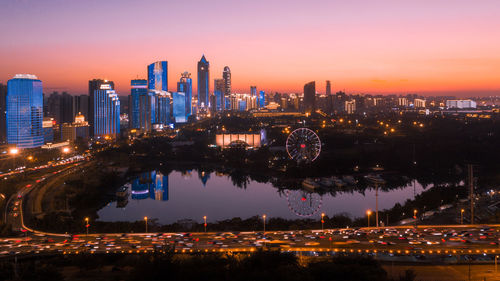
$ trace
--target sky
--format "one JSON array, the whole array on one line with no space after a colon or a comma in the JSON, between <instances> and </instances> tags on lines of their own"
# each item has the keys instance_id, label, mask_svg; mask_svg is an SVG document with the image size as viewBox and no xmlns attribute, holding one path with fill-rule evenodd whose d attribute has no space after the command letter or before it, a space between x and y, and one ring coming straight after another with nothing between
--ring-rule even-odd
<instances>
[{"instance_id":1,"label":"sky","mask_svg":"<svg viewBox=\"0 0 500 281\"><path fill-rule=\"evenodd\" d=\"M210 64L211 90L214 78L221 78L224 65L231 67L233 88L236 92L249 92L250 85L256 85L259 90L286 92L302 92L304 83L315 80L317 93L325 93L325 80L332 80L332 91L344 90L350 93L383 94L405 94L473 96L500 95L500 1L496 0L303 0L210 0L0 0L0 83L4 83L18 73L36 74L43 81L44 92L67 91L73 94L88 94L88 80L94 78L112 79L120 96L130 94L130 79L147 78L147 65L157 60L167 60L169 65L169 90L174 92L181 73L185 71L192 73L194 92L197 84L196 64L204 53Z\"/></svg>"}]
</instances>

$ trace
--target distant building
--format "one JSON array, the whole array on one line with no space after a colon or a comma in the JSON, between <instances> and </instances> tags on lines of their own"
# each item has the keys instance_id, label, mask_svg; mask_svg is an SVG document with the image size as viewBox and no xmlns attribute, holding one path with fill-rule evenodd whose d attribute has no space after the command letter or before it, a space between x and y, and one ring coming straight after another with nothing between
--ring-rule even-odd
<instances>
[{"instance_id":1,"label":"distant building","mask_svg":"<svg viewBox=\"0 0 500 281\"><path fill-rule=\"evenodd\" d=\"M131 80L131 93L129 103L129 128L134 129L139 129L147 132L152 129L152 125L156 120L156 102L155 93L152 91L148 91L147 84L147 80L141 79Z\"/></svg>"},{"instance_id":2,"label":"distant building","mask_svg":"<svg viewBox=\"0 0 500 281\"><path fill-rule=\"evenodd\" d=\"M265 130L262 130L258 132L234 133L216 133L216 145L222 148L228 148L232 146L242 145L256 148L260 147L266 143L266 134Z\"/></svg>"},{"instance_id":3,"label":"distant building","mask_svg":"<svg viewBox=\"0 0 500 281\"><path fill-rule=\"evenodd\" d=\"M96 115L94 110L95 108L96 101L95 100L95 94L94 94L96 90L101 90L101 86L104 84L106 85L105 88L111 90L115 89L114 88L114 83L115 82L106 80L100 79L94 79L89 81L89 95L88 110L88 114L89 130L90 136L94 136L95 129L94 131L95 120L94 119Z\"/></svg>"},{"instance_id":4,"label":"distant building","mask_svg":"<svg viewBox=\"0 0 500 281\"><path fill-rule=\"evenodd\" d=\"M426 106L426 101L425 99L421 99L415 98L414 101L414 107L417 108L425 108Z\"/></svg>"},{"instance_id":5,"label":"distant building","mask_svg":"<svg viewBox=\"0 0 500 281\"><path fill-rule=\"evenodd\" d=\"M6 114L7 138L7 142L20 148L34 148L42 146L44 141L43 136L43 129L42 125L43 119L43 104L42 83L35 75L25 74L16 74L14 78L9 80L7 85Z\"/></svg>"},{"instance_id":6,"label":"distant building","mask_svg":"<svg viewBox=\"0 0 500 281\"><path fill-rule=\"evenodd\" d=\"M398 106L403 107L407 107L409 104L408 99L404 97L399 97L398 100Z\"/></svg>"},{"instance_id":7,"label":"distant building","mask_svg":"<svg viewBox=\"0 0 500 281\"><path fill-rule=\"evenodd\" d=\"M254 95L256 98L257 94L257 87L255 86L250 86L250 94L253 98Z\"/></svg>"},{"instance_id":8,"label":"distant building","mask_svg":"<svg viewBox=\"0 0 500 281\"><path fill-rule=\"evenodd\" d=\"M477 105L475 101L471 100L447 100L446 103L446 107L449 109L455 108L458 109L468 109L477 108Z\"/></svg>"},{"instance_id":9,"label":"distant building","mask_svg":"<svg viewBox=\"0 0 500 281\"><path fill-rule=\"evenodd\" d=\"M207 109L209 105L209 63L206 59L204 55L203 55L197 66L198 76L198 103L199 109L203 108Z\"/></svg>"},{"instance_id":10,"label":"distant building","mask_svg":"<svg viewBox=\"0 0 500 281\"><path fill-rule=\"evenodd\" d=\"M173 98L173 116L176 123L183 123L187 122L186 105L185 107L186 99L186 93L182 92L174 92L173 94L172 92Z\"/></svg>"},{"instance_id":11,"label":"distant building","mask_svg":"<svg viewBox=\"0 0 500 281\"><path fill-rule=\"evenodd\" d=\"M220 111L229 108L225 108L225 104L224 99L225 101L224 92L224 80L222 79L215 79L214 82L214 93L216 104L216 111Z\"/></svg>"},{"instance_id":12,"label":"distant building","mask_svg":"<svg viewBox=\"0 0 500 281\"><path fill-rule=\"evenodd\" d=\"M56 122L53 117L44 117L43 120L42 124L43 132L44 144L49 143L53 143L54 141L54 131L53 127Z\"/></svg>"},{"instance_id":13,"label":"distant building","mask_svg":"<svg viewBox=\"0 0 500 281\"><path fill-rule=\"evenodd\" d=\"M87 95L77 95L79 96L74 96L73 101L73 112L74 114L78 113L83 115L88 121L89 117L88 113L89 103L89 96Z\"/></svg>"},{"instance_id":14,"label":"distant building","mask_svg":"<svg viewBox=\"0 0 500 281\"><path fill-rule=\"evenodd\" d=\"M102 136L117 137L120 132L120 102L118 97L114 90L111 89L111 85L107 84L101 84L100 89L94 90L93 97L93 111L94 113L93 136Z\"/></svg>"},{"instance_id":15,"label":"distant building","mask_svg":"<svg viewBox=\"0 0 500 281\"><path fill-rule=\"evenodd\" d=\"M257 102L258 106L258 108L262 108L265 107L265 91L260 91L259 94Z\"/></svg>"},{"instance_id":16,"label":"distant building","mask_svg":"<svg viewBox=\"0 0 500 281\"><path fill-rule=\"evenodd\" d=\"M329 96L331 95L331 83L328 79L326 82L326 95Z\"/></svg>"},{"instance_id":17,"label":"distant building","mask_svg":"<svg viewBox=\"0 0 500 281\"><path fill-rule=\"evenodd\" d=\"M79 138L84 139L84 140L88 139L89 133L89 127L88 123L85 119L84 115L80 114L77 114L73 123L66 123L62 124L62 140L65 141L74 141Z\"/></svg>"},{"instance_id":18,"label":"distant building","mask_svg":"<svg viewBox=\"0 0 500 281\"><path fill-rule=\"evenodd\" d=\"M164 91L168 91L168 61L158 61L148 65L147 69L148 73L148 89L155 92Z\"/></svg>"},{"instance_id":19,"label":"distant building","mask_svg":"<svg viewBox=\"0 0 500 281\"><path fill-rule=\"evenodd\" d=\"M185 113L187 119L192 113L192 106L191 108L192 100L192 80L190 77L191 74L186 71L181 74L181 76L180 80L177 84L177 92L181 92L185 93Z\"/></svg>"},{"instance_id":20,"label":"distant building","mask_svg":"<svg viewBox=\"0 0 500 281\"><path fill-rule=\"evenodd\" d=\"M345 109L344 109L347 114L354 114L356 111L356 100L352 100L348 101L345 101Z\"/></svg>"},{"instance_id":21,"label":"distant building","mask_svg":"<svg viewBox=\"0 0 500 281\"><path fill-rule=\"evenodd\" d=\"M160 126L161 127L168 125L172 122L170 117L171 113L171 94L168 92L161 91L163 92L159 92L156 96L156 102L157 106L156 113L156 124Z\"/></svg>"},{"instance_id":22,"label":"distant building","mask_svg":"<svg viewBox=\"0 0 500 281\"><path fill-rule=\"evenodd\" d=\"M304 109L306 113L310 113L315 111L316 109L315 98L316 100L316 95L315 80L304 85Z\"/></svg>"},{"instance_id":23,"label":"distant building","mask_svg":"<svg viewBox=\"0 0 500 281\"><path fill-rule=\"evenodd\" d=\"M225 66L223 71L224 89L224 95L227 99L231 94L232 89L231 80L231 72L229 67L227 66Z\"/></svg>"}]
</instances>

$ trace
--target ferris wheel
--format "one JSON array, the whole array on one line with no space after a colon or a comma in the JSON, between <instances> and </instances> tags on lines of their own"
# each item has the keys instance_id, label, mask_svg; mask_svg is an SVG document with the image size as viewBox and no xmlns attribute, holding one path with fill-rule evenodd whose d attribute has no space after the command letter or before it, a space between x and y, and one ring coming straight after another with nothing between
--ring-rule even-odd
<instances>
[{"instance_id":1,"label":"ferris wheel","mask_svg":"<svg viewBox=\"0 0 500 281\"><path fill-rule=\"evenodd\" d=\"M319 211L322 205L322 198L319 194L315 193L308 192L303 190L287 190L287 196L288 206L291 211L297 215L303 217L309 217L313 215Z\"/></svg>"},{"instance_id":2,"label":"ferris wheel","mask_svg":"<svg viewBox=\"0 0 500 281\"><path fill-rule=\"evenodd\" d=\"M298 162L313 162L319 155L321 151L321 143L320 139L317 134L313 131L307 128L298 128L291 133L288 137L286 141L286 149L290 157Z\"/></svg>"}]
</instances>

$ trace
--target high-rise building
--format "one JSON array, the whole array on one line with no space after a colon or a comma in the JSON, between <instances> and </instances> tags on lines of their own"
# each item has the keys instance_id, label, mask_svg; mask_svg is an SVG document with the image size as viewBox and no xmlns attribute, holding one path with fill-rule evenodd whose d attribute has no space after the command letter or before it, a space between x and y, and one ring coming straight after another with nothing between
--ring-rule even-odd
<instances>
[{"instance_id":1,"label":"high-rise building","mask_svg":"<svg viewBox=\"0 0 500 281\"><path fill-rule=\"evenodd\" d=\"M256 97L257 95L257 87L255 86L250 86L250 94L252 97Z\"/></svg>"},{"instance_id":2,"label":"high-rise building","mask_svg":"<svg viewBox=\"0 0 500 281\"><path fill-rule=\"evenodd\" d=\"M417 108L425 108L426 106L426 101L425 99L415 98L414 101L414 107Z\"/></svg>"},{"instance_id":3,"label":"high-rise building","mask_svg":"<svg viewBox=\"0 0 500 281\"><path fill-rule=\"evenodd\" d=\"M231 86L231 72L229 67L227 66L225 66L223 71L224 89L224 94L225 98L229 98L231 94L232 89Z\"/></svg>"},{"instance_id":4,"label":"high-rise building","mask_svg":"<svg viewBox=\"0 0 500 281\"><path fill-rule=\"evenodd\" d=\"M347 101L345 101L345 112L348 114L354 114L356 111L356 101L354 98L353 100Z\"/></svg>"},{"instance_id":5,"label":"high-rise building","mask_svg":"<svg viewBox=\"0 0 500 281\"><path fill-rule=\"evenodd\" d=\"M316 107L315 103L316 93L315 84L315 80L304 85L304 108L306 113L310 113L315 111Z\"/></svg>"},{"instance_id":6,"label":"high-rise building","mask_svg":"<svg viewBox=\"0 0 500 281\"><path fill-rule=\"evenodd\" d=\"M222 79L215 79L214 82L214 93L216 105L216 110L219 111L226 109L230 109L229 108L225 108L225 104L224 99L225 101L224 94L224 80Z\"/></svg>"},{"instance_id":7,"label":"high-rise building","mask_svg":"<svg viewBox=\"0 0 500 281\"><path fill-rule=\"evenodd\" d=\"M2 143L6 142L6 103L7 89L7 85L1 84L0 82L0 143Z\"/></svg>"},{"instance_id":8,"label":"high-rise building","mask_svg":"<svg viewBox=\"0 0 500 281\"><path fill-rule=\"evenodd\" d=\"M53 143L54 141L54 124L57 122L51 117L44 117L43 119L42 126L44 141L45 145L47 143Z\"/></svg>"},{"instance_id":9,"label":"high-rise building","mask_svg":"<svg viewBox=\"0 0 500 281\"><path fill-rule=\"evenodd\" d=\"M156 106L157 104L156 113L156 123L160 125L161 126L169 125L171 122L171 117L170 119L171 111L171 94L168 92L163 91L158 93L155 97L156 97Z\"/></svg>"},{"instance_id":10,"label":"high-rise building","mask_svg":"<svg viewBox=\"0 0 500 281\"><path fill-rule=\"evenodd\" d=\"M326 83L326 95L329 96L331 95L331 84L330 80L327 80Z\"/></svg>"},{"instance_id":11,"label":"high-rise building","mask_svg":"<svg viewBox=\"0 0 500 281\"><path fill-rule=\"evenodd\" d=\"M197 66L198 76L198 105L201 110L203 108L207 109L209 105L209 63L206 59L204 55L203 55Z\"/></svg>"},{"instance_id":12,"label":"high-rise building","mask_svg":"<svg viewBox=\"0 0 500 281\"><path fill-rule=\"evenodd\" d=\"M115 91L111 89L111 85L104 83L100 85L100 89L94 90L93 97L93 111L94 115L93 134L95 137L100 136L117 137L120 132L120 101Z\"/></svg>"},{"instance_id":13,"label":"high-rise building","mask_svg":"<svg viewBox=\"0 0 500 281\"><path fill-rule=\"evenodd\" d=\"M168 92L168 61L158 61L151 64L147 66L148 74L148 90L157 92L162 91Z\"/></svg>"},{"instance_id":14,"label":"high-rise building","mask_svg":"<svg viewBox=\"0 0 500 281\"><path fill-rule=\"evenodd\" d=\"M136 79L131 81L131 93L129 103L129 128L134 129L139 129L145 131L150 131L152 128L152 124L154 124L156 120L156 101L155 96L153 91L149 92L147 86L147 80L143 79Z\"/></svg>"},{"instance_id":15,"label":"high-rise building","mask_svg":"<svg viewBox=\"0 0 500 281\"><path fill-rule=\"evenodd\" d=\"M80 112L79 114L75 116L75 119L73 123L66 123L62 124L62 140L65 141L74 141L79 138L83 139L83 140L87 139L89 134L88 130L89 130L88 122L85 121L85 117Z\"/></svg>"},{"instance_id":16,"label":"high-rise building","mask_svg":"<svg viewBox=\"0 0 500 281\"><path fill-rule=\"evenodd\" d=\"M265 107L265 91L260 91L259 94L257 104L258 104L258 108L261 108Z\"/></svg>"},{"instance_id":17,"label":"high-rise building","mask_svg":"<svg viewBox=\"0 0 500 281\"><path fill-rule=\"evenodd\" d=\"M9 80L7 85L6 114L7 138L7 142L21 148L33 148L42 146L44 141L42 124L43 120L43 104L42 83L35 75L25 74L16 74L14 78Z\"/></svg>"},{"instance_id":18,"label":"high-rise building","mask_svg":"<svg viewBox=\"0 0 500 281\"><path fill-rule=\"evenodd\" d=\"M94 127L95 119L94 121L95 115L94 109L95 107L95 102L94 98L95 98L94 92L97 90L100 90L102 85L105 84L107 89L112 90L114 89L114 83L115 82L101 79L94 79L89 81L89 91L88 112L89 132L90 136L94 136Z\"/></svg>"},{"instance_id":19,"label":"high-rise building","mask_svg":"<svg viewBox=\"0 0 500 281\"><path fill-rule=\"evenodd\" d=\"M469 109L473 108L477 108L477 104L475 101L468 99L470 100L446 100L446 107L450 109L454 108L459 109L465 109L465 108Z\"/></svg>"},{"instance_id":20,"label":"high-rise building","mask_svg":"<svg viewBox=\"0 0 500 281\"><path fill-rule=\"evenodd\" d=\"M53 92L47 99L47 111L44 116L54 118L58 126L63 123L72 122L74 117L73 108L73 96L68 94L66 91L61 94L57 92Z\"/></svg>"},{"instance_id":21,"label":"high-rise building","mask_svg":"<svg viewBox=\"0 0 500 281\"><path fill-rule=\"evenodd\" d=\"M398 106L403 107L407 107L408 105L408 99L405 97L399 97L398 100Z\"/></svg>"},{"instance_id":22,"label":"high-rise building","mask_svg":"<svg viewBox=\"0 0 500 281\"><path fill-rule=\"evenodd\" d=\"M73 112L76 116L76 114L80 114L83 115L88 121L88 114L89 100L89 96L87 95L77 95L79 96L74 96L73 101Z\"/></svg>"},{"instance_id":23,"label":"high-rise building","mask_svg":"<svg viewBox=\"0 0 500 281\"><path fill-rule=\"evenodd\" d=\"M184 92L185 94L185 107L186 118L190 116L192 113L191 102L192 104L192 80L190 77L191 74L186 71L181 74L181 76L180 80L177 84L177 92Z\"/></svg>"},{"instance_id":24,"label":"high-rise building","mask_svg":"<svg viewBox=\"0 0 500 281\"><path fill-rule=\"evenodd\" d=\"M173 98L173 116L176 123L183 123L187 122L186 109L185 102L186 104L186 94L183 92L174 92L173 94L172 92Z\"/></svg>"}]
</instances>

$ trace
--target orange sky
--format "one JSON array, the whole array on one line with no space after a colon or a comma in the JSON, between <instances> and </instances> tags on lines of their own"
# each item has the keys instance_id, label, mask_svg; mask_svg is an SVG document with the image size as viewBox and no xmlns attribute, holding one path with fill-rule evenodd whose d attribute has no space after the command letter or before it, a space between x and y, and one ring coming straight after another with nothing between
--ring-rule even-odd
<instances>
[{"instance_id":1,"label":"orange sky","mask_svg":"<svg viewBox=\"0 0 500 281\"><path fill-rule=\"evenodd\" d=\"M324 92L324 80L332 80L332 91L345 90L350 93L388 93L455 94L459 96L500 95L500 1L429 0L413 1L384 0L378 1L337 1L333 0L299 1L229 1L225 0L215 1L190 0L186 1L134 0L75 1L71 0L21 1L7 0L0 10L0 32L0 82L4 83L16 73L31 73L37 75L44 83L45 92L66 90L75 94L87 93L87 81L95 77L113 80L120 95L130 94L130 79L146 77L146 65L157 60L167 60L169 64L169 89L173 91L182 71L192 72L193 84L196 93L196 63L204 53L211 65L210 80L221 77L223 68L226 64L232 69L234 91L249 92L250 85L257 85L259 91L300 92L307 81L317 80L317 92Z\"/></svg>"}]
</instances>

